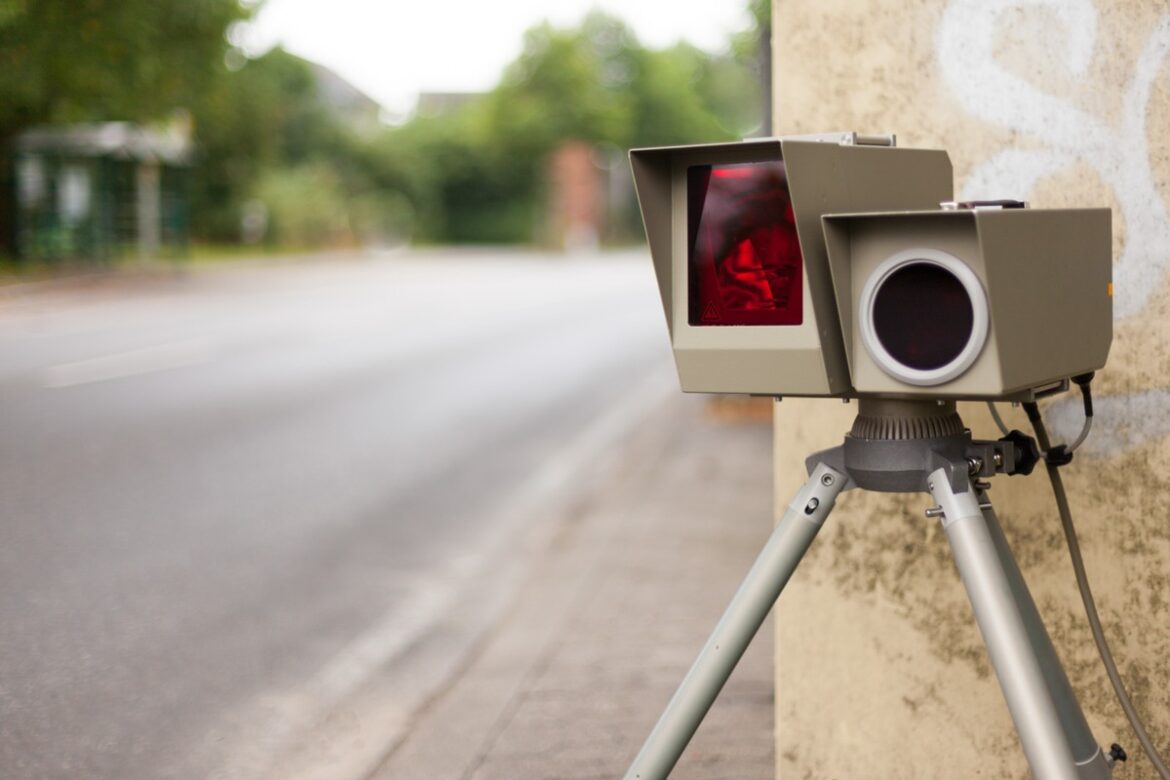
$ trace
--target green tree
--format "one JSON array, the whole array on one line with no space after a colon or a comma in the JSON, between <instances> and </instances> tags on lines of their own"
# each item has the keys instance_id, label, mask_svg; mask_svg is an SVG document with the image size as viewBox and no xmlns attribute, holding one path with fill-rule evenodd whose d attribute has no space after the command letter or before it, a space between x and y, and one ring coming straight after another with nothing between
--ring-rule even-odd
<instances>
[{"instance_id":1,"label":"green tree","mask_svg":"<svg viewBox=\"0 0 1170 780\"><path fill-rule=\"evenodd\" d=\"M772 0L749 0L748 9L752 22L748 29L732 36L731 51L736 60L750 69L754 75L758 88L759 101L758 108L761 121L761 135L769 135L773 133L771 116L772 106Z\"/></svg>"},{"instance_id":2,"label":"green tree","mask_svg":"<svg viewBox=\"0 0 1170 780\"><path fill-rule=\"evenodd\" d=\"M255 0L0 0L0 156L15 133L31 125L60 122L161 119L181 107L193 116L198 155L194 172L192 226L197 239L238 241L242 206L253 198L268 204L272 240L306 243L409 234L418 241L533 241L543 217L545 173L549 156L565 142L579 139L603 149L729 139L758 131L761 101L759 88L770 7L768 0L750 0L755 27L733 39L728 54L714 55L683 43L658 51L642 46L624 22L596 11L568 30L543 23L526 32L522 51L492 91L451 114L416 117L401 127L358 131L324 107L312 65L278 48L248 61L224 39L230 25L247 18Z\"/></svg>"},{"instance_id":3,"label":"green tree","mask_svg":"<svg viewBox=\"0 0 1170 780\"><path fill-rule=\"evenodd\" d=\"M13 137L27 127L47 123L118 120L157 120L178 109L191 107L210 86L229 48L224 35L230 24L247 18L249 11L237 0L4 0L0 5L0 170L9 171L8 154ZM11 246L10 182L0 182L0 248Z\"/></svg>"},{"instance_id":4,"label":"green tree","mask_svg":"<svg viewBox=\"0 0 1170 780\"><path fill-rule=\"evenodd\" d=\"M596 142L621 142L627 135L632 106L629 88L639 47L633 35L622 22L599 12L592 12L577 29L559 30L545 22L525 33L523 50L518 59L507 68L500 84L489 96L485 118L488 122L487 132L516 150L521 146L534 155L544 154L567 137Z\"/></svg>"},{"instance_id":5,"label":"green tree","mask_svg":"<svg viewBox=\"0 0 1170 780\"><path fill-rule=\"evenodd\" d=\"M231 23L246 18L248 12L235 0L6 0L0 12L0 127L10 130L35 123L80 121L115 118L135 120L156 118L176 108L189 106L207 85L228 48L224 33Z\"/></svg>"},{"instance_id":6,"label":"green tree","mask_svg":"<svg viewBox=\"0 0 1170 780\"><path fill-rule=\"evenodd\" d=\"M738 116L743 113L744 96L739 84L733 84L731 89L721 90L724 82L736 76L734 64L716 60L707 53L687 44L681 43L669 49L658 51L645 50L639 53L637 74L630 85L636 110L624 147L661 145L726 140L735 137L738 129L730 126L735 123L723 118L729 114Z\"/></svg>"},{"instance_id":7,"label":"green tree","mask_svg":"<svg viewBox=\"0 0 1170 780\"><path fill-rule=\"evenodd\" d=\"M320 102L313 73L308 63L278 47L258 58L242 62L236 69L221 68L207 90L193 105L198 155L192 208L194 228L197 238L221 242L238 241L241 203L256 195L262 174L270 169L310 166L320 160L337 160L346 156L344 132ZM279 191L287 192L293 183L313 180L310 176L291 177Z\"/></svg>"},{"instance_id":8,"label":"green tree","mask_svg":"<svg viewBox=\"0 0 1170 780\"><path fill-rule=\"evenodd\" d=\"M199 153L193 197L193 225L197 239L228 244L241 238L241 216L249 200L263 203L268 215L268 243L289 246L337 245L358 241L399 241L411 235L415 200L421 200L429 190L419 186L419 172L431 168L441 146L434 140L409 142L406 147L381 145L369 136L369 129L350 126L343 117L333 115L322 101L316 66L278 47L223 73L195 110Z\"/></svg>"},{"instance_id":9,"label":"green tree","mask_svg":"<svg viewBox=\"0 0 1170 780\"><path fill-rule=\"evenodd\" d=\"M624 22L600 12L590 13L577 28L561 29L543 23L526 32L522 54L507 68L498 87L454 116L417 118L383 138L381 160L398 169L395 175L419 214L419 237L439 241L532 241L541 218L543 176L549 155L565 141L576 140L622 149L636 146L730 139L758 127L758 111L752 72L735 57L713 55L683 43L661 51L644 48ZM401 167L408 159L424 171L409 173Z\"/></svg>"}]
</instances>

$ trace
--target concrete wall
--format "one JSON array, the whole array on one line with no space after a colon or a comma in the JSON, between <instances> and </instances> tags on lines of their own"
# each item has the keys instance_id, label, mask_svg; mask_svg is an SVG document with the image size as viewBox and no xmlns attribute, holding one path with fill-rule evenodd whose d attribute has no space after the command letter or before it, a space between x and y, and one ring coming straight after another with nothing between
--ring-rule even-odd
<instances>
[{"instance_id":1,"label":"concrete wall","mask_svg":"<svg viewBox=\"0 0 1170 780\"><path fill-rule=\"evenodd\" d=\"M1108 367L1096 380L1098 426L1065 475L1098 605L1122 673L1158 744L1170 752L1170 266L1170 7L1162 0L774 0L775 126L778 134L841 130L897 132L902 145L947 148L955 165L957 194L964 198L1023 197L1036 206L1109 205L1114 214L1116 336ZM923 518L928 497L846 494L777 608L777 760L779 778L849 778L1028 777L1027 768L937 521ZM1039 471L1030 478L997 478L991 496L1099 741L1123 743L1132 756L1119 778L1155 778L1113 697L1086 626L1047 481ZM785 504L803 477L801 462L807 452L839 443L857 407L828 401L785 400L775 408L777 508ZM1071 396L1047 404L1050 427L1067 437L1079 426L1079 403ZM981 407L959 409L977 435L997 436ZM1027 428L1020 410L1010 410L1013 427Z\"/></svg>"}]
</instances>

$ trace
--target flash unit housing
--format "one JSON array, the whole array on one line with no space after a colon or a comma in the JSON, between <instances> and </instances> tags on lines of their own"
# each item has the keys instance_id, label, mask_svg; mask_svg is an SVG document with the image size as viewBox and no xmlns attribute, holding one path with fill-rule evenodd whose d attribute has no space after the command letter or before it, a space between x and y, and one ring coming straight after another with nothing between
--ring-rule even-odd
<instances>
[{"instance_id":1,"label":"flash unit housing","mask_svg":"<svg viewBox=\"0 0 1170 780\"><path fill-rule=\"evenodd\" d=\"M944 151L898 148L888 139L837 133L818 136L762 139L731 143L632 150L629 155L682 388L686 391L813 396L847 396L853 392L821 223L823 214L901 209L930 209L952 197L951 164Z\"/></svg>"}]
</instances>

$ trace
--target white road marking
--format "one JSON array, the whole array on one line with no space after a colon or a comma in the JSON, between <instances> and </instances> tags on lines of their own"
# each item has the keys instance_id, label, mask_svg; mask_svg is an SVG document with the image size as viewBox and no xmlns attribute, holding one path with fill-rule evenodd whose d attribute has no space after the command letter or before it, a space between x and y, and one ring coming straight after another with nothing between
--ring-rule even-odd
<instances>
[{"instance_id":1,"label":"white road marking","mask_svg":"<svg viewBox=\"0 0 1170 780\"><path fill-rule=\"evenodd\" d=\"M189 339L52 366L44 372L43 385L47 388L62 388L175 369L209 362L215 358L215 350L207 339Z\"/></svg>"}]
</instances>

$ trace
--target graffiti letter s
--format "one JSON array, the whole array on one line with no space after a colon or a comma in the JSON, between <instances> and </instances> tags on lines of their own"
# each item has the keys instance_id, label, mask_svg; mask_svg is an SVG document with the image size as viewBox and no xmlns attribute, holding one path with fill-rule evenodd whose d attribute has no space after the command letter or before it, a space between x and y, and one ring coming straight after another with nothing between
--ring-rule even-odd
<instances>
[{"instance_id":1,"label":"graffiti letter s","mask_svg":"<svg viewBox=\"0 0 1170 780\"><path fill-rule=\"evenodd\" d=\"M997 64L994 53L996 23L1007 10L1046 5L1058 14L1068 34L1064 65L1072 75L1084 75L1091 61L1097 32L1097 11L1091 0L953 0L945 11L937 35L937 49L943 81L966 110L985 121L1031 136L1042 149L1006 149L976 168L963 187L961 198L1025 196L1039 179L1083 162L1093 168L1114 193L1126 225L1126 245L1115 267L1115 317L1123 318L1140 312L1170 264L1170 218L1151 171L1146 126L1152 85L1170 50L1170 13L1160 19L1138 59L1131 82L1125 86L1121 116L1115 124L1108 124L1063 99L1045 93Z\"/></svg>"}]
</instances>

